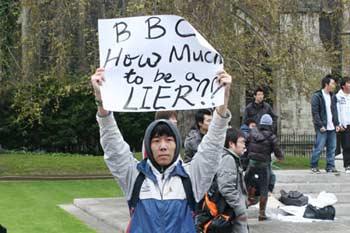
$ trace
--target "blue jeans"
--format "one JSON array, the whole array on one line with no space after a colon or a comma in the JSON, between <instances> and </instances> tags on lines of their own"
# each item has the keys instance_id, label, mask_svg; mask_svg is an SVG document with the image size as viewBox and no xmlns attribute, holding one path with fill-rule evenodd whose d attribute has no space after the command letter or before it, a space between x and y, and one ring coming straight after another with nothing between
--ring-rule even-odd
<instances>
[{"instance_id":1,"label":"blue jeans","mask_svg":"<svg viewBox=\"0 0 350 233\"><path fill-rule=\"evenodd\" d=\"M318 167L318 162L323 149L326 145L326 158L327 162L326 169L331 169L335 167L334 161L336 146L336 131L334 130L322 132L318 129L316 131L316 140L314 145L313 148L311 160L311 167L315 168Z\"/></svg>"}]
</instances>

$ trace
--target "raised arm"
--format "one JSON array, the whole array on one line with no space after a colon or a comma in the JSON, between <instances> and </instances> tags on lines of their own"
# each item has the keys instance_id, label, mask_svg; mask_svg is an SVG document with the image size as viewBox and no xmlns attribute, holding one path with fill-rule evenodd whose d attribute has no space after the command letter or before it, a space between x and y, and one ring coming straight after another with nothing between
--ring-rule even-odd
<instances>
[{"instance_id":1,"label":"raised arm","mask_svg":"<svg viewBox=\"0 0 350 233\"><path fill-rule=\"evenodd\" d=\"M197 153L194 156L189 166L189 171L192 183L194 194L196 201L201 200L204 194L209 188L211 184L213 178L217 170L222 152L229 120L230 120L231 116L230 112L227 109L230 91L230 86L232 81L232 77L225 72L220 72L218 75L219 84L224 86L225 90L225 97L224 104L220 106L214 111L213 118L210 124L207 134L203 138L200 144L199 144Z\"/></svg>"},{"instance_id":2,"label":"raised arm","mask_svg":"<svg viewBox=\"0 0 350 233\"><path fill-rule=\"evenodd\" d=\"M100 128L100 140L104 153L104 159L106 164L114 177L117 179L127 198L129 198L131 194L131 189L135 178L137 174L137 170L136 168L137 162L134 158L130 149L129 145L125 142L112 113L108 111L103 108L102 103L100 88L103 84L104 80L104 68L98 68L95 73L91 77L91 83L93 87L94 91L95 99L98 109L96 117Z\"/></svg>"},{"instance_id":3,"label":"raised arm","mask_svg":"<svg viewBox=\"0 0 350 233\"><path fill-rule=\"evenodd\" d=\"M104 80L104 68L98 68L95 72L91 77L91 82L94 92L95 97L95 101L98 107L98 115L102 117L105 116L106 116L110 113L108 111L103 108L102 100L101 95L100 88L103 84Z\"/></svg>"},{"instance_id":4,"label":"raised arm","mask_svg":"<svg viewBox=\"0 0 350 233\"><path fill-rule=\"evenodd\" d=\"M227 73L224 71L222 71L218 73L218 79L219 85L220 85L224 86L225 90L224 97L224 104L216 108L217 113L221 116L224 116L226 113L228 105L230 94L230 89L232 81L232 77Z\"/></svg>"}]
</instances>

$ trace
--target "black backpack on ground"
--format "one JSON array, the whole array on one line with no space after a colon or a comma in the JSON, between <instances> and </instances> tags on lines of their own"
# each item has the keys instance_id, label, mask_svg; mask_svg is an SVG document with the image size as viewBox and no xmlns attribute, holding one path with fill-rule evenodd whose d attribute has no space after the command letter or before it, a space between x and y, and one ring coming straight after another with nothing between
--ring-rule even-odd
<instances>
[{"instance_id":1,"label":"black backpack on ground","mask_svg":"<svg viewBox=\"0 0 350 233\"><path fill-rule=\"evenodd\" d=\"M322 208L318 208L314 206L309 204L306 208L303 217L306 218L315 219L330 220L334 220L336 211L334 207L330 205Z\"/></svg>"},{"instance_id":2,"label":"black backpack on ground","mask_svg":"<svg viewBox=\"0 0 350 233\"><path fill-rule=\"evenodd\" d=\"M280 202L286 205L303 206L307 204L308 204L308 197L303 195L304 194L298 191L289 191L288 193L282 189L281 191L280 189L281 196L279 199Z\"/></svg>"}]
</instances>

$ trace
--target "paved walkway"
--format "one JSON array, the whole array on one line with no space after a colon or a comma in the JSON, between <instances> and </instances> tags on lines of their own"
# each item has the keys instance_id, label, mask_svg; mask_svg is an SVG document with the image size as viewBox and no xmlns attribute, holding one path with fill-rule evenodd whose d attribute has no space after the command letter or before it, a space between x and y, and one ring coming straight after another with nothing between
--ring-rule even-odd
<instances>
[{"instance_id":1,"label":"paved walkway","mask_svg":"<svg viewBox=\"0 0 350 233\"><path fill-rule=\"evenodd\" d=\"M350 233L350 207L348 195L350 185L350 175L343 173L337 176L331 174L323 173L318 175L312 174L307 170L292 170L288 171L276 171L278 183L276 191L284 187L288 187L283 185L295 185L290 187L297 187L300 191L306 193L302 189L311 187L311 184L315 184L310 191L317 193L327 187L326 191L331 192L340 192L338 196L342 195L342 199L337 198L339 203L335 205L337 213L337 218L335 221L304 223L299 223L281 222L276 220L265 222L258 222L256 219L258 209L249 208L248 214L251 233L297 233L301 232L306 233ZM99 233L122 233L126 229L129 219L129 214L125 198L98 198L96 199L75 199L73 204L63 205L59 205L64 209L83 221L88 225ZM273 201L270 201L270 209L273 208Z\"/></svg>"}]
</instances>

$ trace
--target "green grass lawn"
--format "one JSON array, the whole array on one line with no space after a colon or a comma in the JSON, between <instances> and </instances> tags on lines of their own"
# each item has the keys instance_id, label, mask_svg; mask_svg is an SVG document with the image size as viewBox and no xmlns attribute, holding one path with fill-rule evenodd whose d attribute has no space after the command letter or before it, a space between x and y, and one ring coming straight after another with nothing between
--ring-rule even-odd
<instances>
[{"instance_id":1,"label":"green grass lawn","mask_svg":"<svg viewBox=\"0 0 350 233\"><path fill-rule=\"evenodd\" d=\"M90 229L83 223L57 206L59 204L65 204L72 203L74 198L112 197L123 195L113 179L109 180L95 180L73 181L40 181L26 182L12 181L8 182L4 181L0 182L0 224L6 227L9 233L93 233L94 231Z\"/></svg>"},{"instance_id":2,"label":"green grass lawn","mask_svg":"<svg viewBox=\"0 0 350 233\"><path fill-rule=\"evenodd\" d=\"M275 161L273 164L273 169L310 169L310 159L307 157L286 156L285 156L285 160L281 162L279 162ZM325 159L320 159L319 162L319 167L321 168L325 167L326 162Z\"/></svg>"},{"instance_id":3,"label":"green grass lawn","mask_svg":"<svg viewBox=\"0 0 350 233\"><path fill-rule=\"evenodd\" d=\"M19 153L9 152L0 154L0 176L20 176L51 175L109 175L110 173L103 160L103 156L79 155L66 154L52 153L53 154L45 153ZM305 157L286 156L285 160L281 163L277 162L273 164L275 169L309 169L310 159ZM325 159L320 159L319 168L325 167ZM140 153L136 153L136 158L140 159L141 155Z\"/></svg>"},{"instance_id":4,"label":"green grass lawn","mask_svg":"<svg viewBox=\"0 0 350 233\"><path fill-rule=\"evenodd\" d=\"M79 155L56 153L20 153L8 152L0 154L0 176L4 176L43 175L109 175L110 173L103 160L103 156ZM140 158L140 153L136 153L136 157Z\"/></svg>"},{"instance_id":5,"label":"green grass lawn","mask_svg":"<svg viewBox=\"0 0 350 233\"><path fill-rule=\"evenodd\" d=\"M55 181L0 181L0 223L7 228L9 233L89 233L95 232L90 229L84 224L57 206L59 204L65 204L72 203L74 198L114 197L123 195L113 179L105 180ZM65 154L21 153L8 152L0 154L0 176L33 175L80 175L103 174L110 174L103 160L103 156L94 156ZM274 169L309 169L309 158L286 156L286 159L282 163L274 162ZM320 159L319 167L324 167L325 161ZM135 157L140 158L140 153L137 153Z\"/></svg>"}]
</instances>

